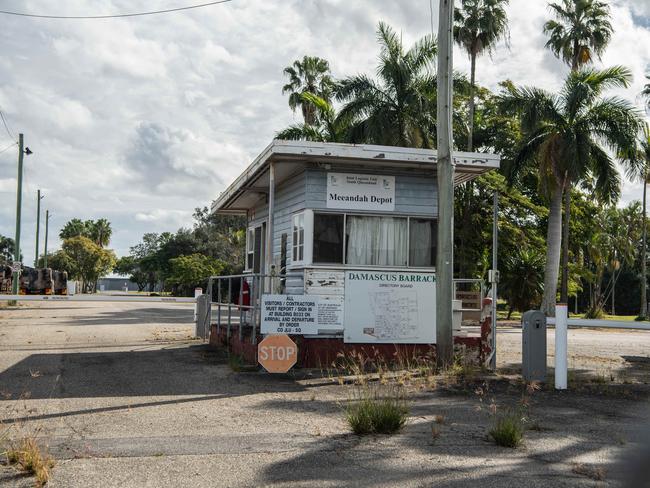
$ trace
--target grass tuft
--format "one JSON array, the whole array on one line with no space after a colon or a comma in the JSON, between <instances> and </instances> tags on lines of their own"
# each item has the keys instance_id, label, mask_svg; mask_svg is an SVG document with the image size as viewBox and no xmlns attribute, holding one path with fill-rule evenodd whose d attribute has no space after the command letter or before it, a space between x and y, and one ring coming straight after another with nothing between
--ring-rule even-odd
<instances>
[{"instance_id":1,"label":"grass tuft","mask_svg":"<svg viewBox=\"0 0 650 488\"><path fill-rule=\"evenodd\" d=\"M17 465L24 473L35 476L36 482L36 487L42 487L49 481L51 474L51 470L54 466L54 460L46 453L42 452L35 439L31 437L21 440L17 445L12 447L6 451L5 455L9 464Z\"/></svg>"},{"instance_id":2,"label":"grass tuft","mask_svg":"<svg viewBox=\"0 0 650 488\"><path fill-rule=\"evenodd\" d=\"M391 434L399 431L406 423L409 413L408 403L400 389L386 389L384 395L380 395L380 391L376 388L371 388L366 385L359 388L359 398L348 403L345 408L345 417L353 432L358 435L373 434Z\"/></svg>"},{"instance_id":3,"label":"grass tuft","mask_svg":"<svg viewBox=\"0 0 650 488\"><path fill-rule=\"evenodd\" d=\"M522 419L520 414L516 412L511 411L496 416L494 426L489 432L489 434L493 439L497 445L504 447L515 448L519 446L523 439L524 427Z\"/></svg>"}]
</instances>

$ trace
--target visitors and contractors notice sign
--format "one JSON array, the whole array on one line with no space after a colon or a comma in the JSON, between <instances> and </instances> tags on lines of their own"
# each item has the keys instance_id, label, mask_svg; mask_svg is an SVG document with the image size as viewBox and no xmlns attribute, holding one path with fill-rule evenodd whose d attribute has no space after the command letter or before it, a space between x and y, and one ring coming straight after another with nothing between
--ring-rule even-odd
<instances>
[{"instance_id":1,"label":"visitors and contractors notice sign","mask_svg":"<svg viewBox=\"0 0 650 488\"><path fill-rule=\"evenodd\" d=\"M261 332L264 334L318 334L318 297L306 295L262 295L262 307Z\"/></svg>"},{"instance_id":2,"label":"visitors and contractors notice sign","mask_svg":"<svg viewBox=\"0 0 650 488\"><path fill-rule=\"evenodd\" d=\"M395 211L395 176L337 173L329 172L327 176L327 188L326 203L328 208L382 211Z\"/></svg>"},{"instance_id":3,"label":"visitors and contractors notice sign","mask_svg":"<svg viewBox=\"0 0 650 488\"><path fill-rule=\"evenodd\" d=\"M421 273L378 271L347 271L345 275L345 298L344 341L354 343L421 343L430 344L435 343L436 290L434 273Z\"/></svg>"},{"instance_id":4,"label":"visitors and contractors notice sign","mask_svg":"<svg viewBox=\"0 0 650 488\"><path fill-rule=\"evenodd\" d=\"M331 332L343 330L343 297L333 296L299 295L262 295L262 312L261 333L266 334L294 334L307 335L318 334L320 329Z\"/></svg>"}]
</instances>

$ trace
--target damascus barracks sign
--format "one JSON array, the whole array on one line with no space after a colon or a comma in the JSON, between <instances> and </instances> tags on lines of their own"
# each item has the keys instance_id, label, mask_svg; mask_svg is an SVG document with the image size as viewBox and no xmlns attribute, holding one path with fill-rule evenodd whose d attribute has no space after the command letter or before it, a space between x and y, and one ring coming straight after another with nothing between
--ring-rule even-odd
<instances>
[{"instance_id":1,"label":"damascus barracks sign","mask_svg":"<svg viewBox=\"0 0 650 488\"><path fill-rule=\"evenodd\" d=\"M386 211L395 211L395 176L337 173L329 172L327 176L327 191L326 200L327 208L359 210Z\"/></svg>"}]
</instances>

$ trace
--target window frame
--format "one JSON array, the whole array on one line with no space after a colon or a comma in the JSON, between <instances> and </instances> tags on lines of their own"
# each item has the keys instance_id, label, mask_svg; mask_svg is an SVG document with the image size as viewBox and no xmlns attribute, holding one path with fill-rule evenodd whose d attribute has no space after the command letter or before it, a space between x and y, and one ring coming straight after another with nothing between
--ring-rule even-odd
<instances>
[{"instance_id":1,"label":"window frame","mask_svg":"<svg viewBox=\"0 0 650 488\"><path fill-rule=\"evenodd\" d=\"M255 265L255 251L256 247L255 236L256 230L260 228L260 254L259 258L260 266L260 273L263 272L263 268L266 239L265 231L267 223L265 219L252 225L249 223L246 235L246 247L244 273L254 273ZM249 266L249 256L251 256L251 263Z\"/></svg>"},{"instance_id":2,"label":"window frame","mask_svg":"<svg viewBox=\"0 0 650 488\"><path fill-rule=\"evenodd\" d=\"M312 265L321 267L354 268L385 268L425 270L429 271L437 269L435 265L430 266L411 266L410 262L411 258L410 240L411 226L411 219L426 220L433 221L437 227L439 219L428 215L405 215L390 213L373 213L338 211L331 211L323 209L310 210L311 215L310 222L310 230L305 229L305 245L310 254L309 260L305 259L304 262L296 263L302 265ZM355 265L347 264L347 216L374 217L385 217L402 218L407 219L407 247L406 266L396 265ZM336 263L314 262L312 258L313 254L313 224L315 215L343 215L343 230L342 255L343 259L342 263ZM438 237L434 234L431 238L435 239ZM293 229L293 219L292 221L292 231ZM438 246L435 247L437 253Z\"/></svg>"},{"instance_id":3,"label":"window frame","mask_svg":"<svg viewBox=\"0 0 650 488\"><path fill-rule=\"evenodd\" d=\"M290 266L298 265L302 266L307 265L312 263L313 247L313 210L306 209L292 214L290 222L290 234L291 238L290 253ZM294 225L297 218L302 219L302 243L295 244ZM302 246L303 255L301 259L294 259L294 251L301 248L298 246Z\"/></svg>"}]
</instances>

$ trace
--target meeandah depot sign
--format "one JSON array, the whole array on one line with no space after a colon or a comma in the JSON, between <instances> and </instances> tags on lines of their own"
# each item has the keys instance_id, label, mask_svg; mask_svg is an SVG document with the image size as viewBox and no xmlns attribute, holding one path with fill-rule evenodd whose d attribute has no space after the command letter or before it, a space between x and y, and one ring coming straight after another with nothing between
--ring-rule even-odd
<instances>
[{"instance_id":1,"label":"meeandah depot sign","mask_svg":"<svg viewBox=\"0 0 650 488\"><path fill-rule=\"evenodd\" d=\"M327 173L327 208L385 211L395 211L395 176L340 173Z\"/></svg>"}]
</instances>

